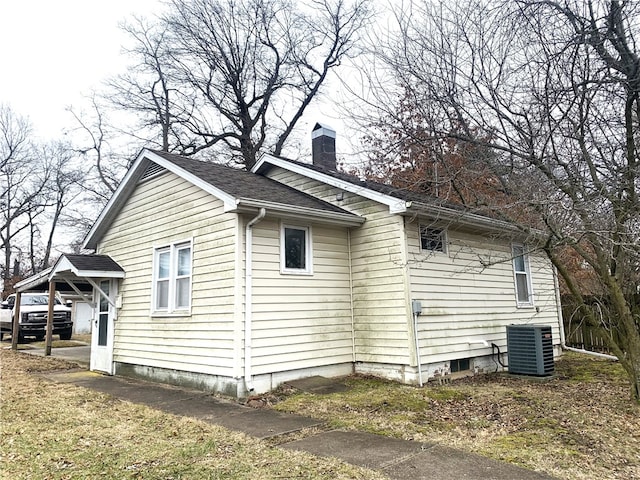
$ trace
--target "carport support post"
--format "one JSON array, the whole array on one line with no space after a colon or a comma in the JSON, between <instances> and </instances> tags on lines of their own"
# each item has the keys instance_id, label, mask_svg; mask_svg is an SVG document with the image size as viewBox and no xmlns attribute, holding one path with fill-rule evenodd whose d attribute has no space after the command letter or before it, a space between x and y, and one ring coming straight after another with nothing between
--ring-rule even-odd
<instances>
[{"instance_id":1,"label":"carport support post","mask_svg":"<svg viewBox=\"0 0 640 480\"><path fill-rule=\"evenodd\" d=\"M55 294L56 284L53 280L49 282L48 303L48 310L46 330L45 350L44 353L45 356L50 356L51 354L52 334L54 315Z\"/></svg>"},{"instance_id":2,"label":"carport support post","mask_svg":"<svg viewBox=\"0 0 640 480\"><path fill-rule=\"evenodd\" d=\"M12 337L11 350L17 350L19 334L19 321L21 313L20 309L21 301L21 292L16 292L14 307L14 316L12 322Z\"/></svg>"}]
</instances>

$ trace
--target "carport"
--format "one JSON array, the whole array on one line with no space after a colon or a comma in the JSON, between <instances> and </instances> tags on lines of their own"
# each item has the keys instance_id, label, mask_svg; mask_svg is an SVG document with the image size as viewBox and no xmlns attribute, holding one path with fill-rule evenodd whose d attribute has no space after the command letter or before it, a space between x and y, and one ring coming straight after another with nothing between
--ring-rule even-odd
<instances>
[{"instance_id":1,"label":"carport","mask_svg":"<svg viewBox=\"0 0 640 480\"><path fill-rule=\"evenodd\" d=\"M77 254L65 254L60 257L54 266L39 273L23 280L15 285L16 295L15 308L12 329L12 349L17 351L20 313L21 296L23 292L48 290L49 297L44 356L50 356L51 352L54 300L57 286L64 285L68 287L85 301L95 307L96 303L94 292L112 308L115 309L116 305L114 298L100 286L100 281L121 279L125 277L124 269L110 257L106 255L89 254L85 255ZM107 316L103 321L109 321Z\"/></svg>"}]
</instances>

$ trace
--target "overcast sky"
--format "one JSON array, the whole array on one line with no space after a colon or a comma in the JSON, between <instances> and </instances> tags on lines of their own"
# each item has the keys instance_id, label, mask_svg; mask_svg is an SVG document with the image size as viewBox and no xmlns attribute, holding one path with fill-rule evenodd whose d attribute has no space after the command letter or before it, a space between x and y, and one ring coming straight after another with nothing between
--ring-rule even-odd
<instances>
[{"instance_id":1,"label":"overcast sky","mask_svg":"<svg viewBox=\"0 0 640 480\"><path fill-rule=\"evenodd\" d=\"M103 80L124 71L128 61L121 48L128 40L127 35L119 29L119 24L133 15L152 17L163 8L162 0L0 0L0 103L9 104L15 113L30 119L37 137L44 141L60 139L63 133L78 126L66 108L72 106L77 113L89 106L87 98L95 90L99 90ZM343 121L343 116L335 110L334 103L342 98L335 83L328 82L325 86L323 99L308 107L294 134L299 140L290 139L293 149L305 156L310 145L310 133L316 121L326 123L338 131L337 146L339 154L351 155L353 151L352 142L357 138Z\"/></svg>"},{"instance_id":2,"label":"overcast sky","mask_svg":"<svg viewBox=\"0 0 640 480\"><path fill-rule=\"evenodd\" d=\"M44 139L58 138L64 128L73 124L71 117L64 109L69 106L79 106L91 91L100 87L101 80L122 71L125 61L121 51L126 36L118 28L119 22L133 14L152 16L161 5L159 0L1 0L0 5L0 102L9 104L15 112L30 119L38 136Z\"/></svg>"}]
</instances>

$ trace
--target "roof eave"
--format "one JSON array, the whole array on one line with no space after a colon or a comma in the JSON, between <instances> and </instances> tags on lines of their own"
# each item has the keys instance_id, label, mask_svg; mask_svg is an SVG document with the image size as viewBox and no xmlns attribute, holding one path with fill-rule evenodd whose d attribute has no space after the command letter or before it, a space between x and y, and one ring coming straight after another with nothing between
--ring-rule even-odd
<instances>
[{"instance_id":1,"label":"roof eave","mask_svg":"<svg viewBox=\"0 0 640 480\"><path fill-rule=\"evenodd\" d=\"M223 201L225 210L229 211L235 208L236 201L235 197L212 185L152 151L144 148L138 155L136 159L85 238L82 248L96 250L100 239L104 234L113 220L135 188L138 181L144 172L149 162L155 163L206 191Z\"/></svg>"},{"instance_id":2,"label":"roof eave","mask_svg":"<svg viewBox=\"0 0 640 480\"><path fill-rule=\"evenodd\" d=\"M24 292L37 285L41 285L45 280L43 279L48 279L49 274L52 270L52 266L15 284L14 287L17 292Z\"/></svg>"},{"instance_id":3,"label":"roof eave","mask_svg":"<svg viewBox=\"0 0 640 480\"><path fill-rule=\"evenodd\" d=\"M127 198L132 192L139 178L142 174L147 165L144 161L147 150L141 150L133 164L127 172L115 191L85 237L83 244L84 249L96 250L98 242L122 207Z\"/></svg>"},{"instance_id":4,"label":"roof eave","mask_svg":"<svg viewBox=\"0 0 640 480\"><path fill-rule=\"evenodd\" d=\"M265 201L242 198L237 200L237 206L234 211L238 213L254 213L261 208L265 208L268 213L273 213L282 218L300 220L301 218L318 221L319 222L350 227L356 227L361 225L367 220L363 217L349 213L333 212L320 210L306 207L294 206Z\"/></svg>"},{"instance_id":5,"label":"roof eave","mask_svg":"<svg viewBox=\"0 0 640 480\"><path fill-rule=\"evenodd\" d=\"M378 192L370 189L364 186L355 184L318 171L307 168L301 165L292 163L284 159L268 154L264 154L258 161L251 170L252 173L263 174L269 170L269 164L280 167L293 172L345 191L359 195L382 204L388 206L390 213L405 213L410 203L400 198Z\"/></svg>"},{"instance_id":6,"label":"roof eave","mask_svg":"<svg viewBox=\"0 0 640 480\"><path fill-rule=\"evenodd\" d=\"M432 219L487 231L498 232L523 233L521 229L516 225L509 222L488 217L470 212L446 207L438 205L432 205L416 202L412 202L409 206L408 213L422 214Z\"/></svg>"}]
</instances>

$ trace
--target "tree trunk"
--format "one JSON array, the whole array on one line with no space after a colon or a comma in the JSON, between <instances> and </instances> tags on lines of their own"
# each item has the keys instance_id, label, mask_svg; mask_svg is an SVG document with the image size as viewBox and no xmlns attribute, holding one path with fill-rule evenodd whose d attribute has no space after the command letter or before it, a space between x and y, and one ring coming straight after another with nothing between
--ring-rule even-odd
<instances>
[{"instance_id":1,"label":"tree trunk","mask_svg":"<svg viewBox=\"0 0 640 480\"><path fill-rule=\"evenodd\" d=\"M609 289L613 306L613 313L618 317L617 326L618 332L617 339L611 335L611 341L620 343L620 349L624 351L625 355L619 358L621 364L627 373L631 384L631 396L638 403L640 403L640 331L627 299L624 295L619 283L615 278L610 278Z\"/></svg>"}]
</instances>

